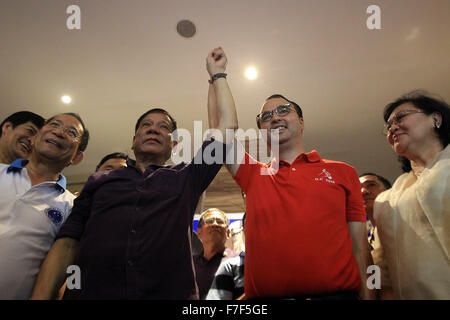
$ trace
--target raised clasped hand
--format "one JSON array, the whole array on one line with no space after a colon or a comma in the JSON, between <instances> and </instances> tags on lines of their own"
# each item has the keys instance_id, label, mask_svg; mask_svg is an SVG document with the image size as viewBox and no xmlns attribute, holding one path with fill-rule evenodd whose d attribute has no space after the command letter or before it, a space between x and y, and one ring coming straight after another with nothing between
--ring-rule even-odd
<instances>
[{"instance_id":1,"label":"raised clasped hand","mask_svg":"<svg viewBox=\"0 0 450 320\"><path fill-rule=\"evenodd\" d=\"M206 59L206 64L207 70L210 76L212 76L215 74L220 73L224 73L226 69L227 62L227 58L221 46L217 48L213 49L208 55Z\"/></svg>"}]
</instances>

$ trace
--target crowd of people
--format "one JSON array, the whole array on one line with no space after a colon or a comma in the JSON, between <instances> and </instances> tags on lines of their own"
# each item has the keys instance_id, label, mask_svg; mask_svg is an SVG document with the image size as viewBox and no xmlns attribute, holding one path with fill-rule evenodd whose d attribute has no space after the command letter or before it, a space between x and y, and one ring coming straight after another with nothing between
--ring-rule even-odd
<instances>
[{"instance_id":1,"label":"crowd of people","mask_svg":"<svg viewBox=\"0 0 450 320\"><path fill-rule=\"evenodd\" d=\"M446 102L423 91L415 91L402 96L385 107L383 115L387 142L398 155L404 172L393 184L379 174L368 172L359 175L353 166L343 162L323 159L317 151L304 149L303 134L305 121L301 107L281 94L273 94L266 99L255 121L270 149L276 145L279 154L269 163L260 163L249 154L232 133L239 127L235 105L226 77L227 57L222 47L211 50L206 59L206 68L210 78L207 105L209 126L221 134L206 137L192 162L166 165L176 144L177 122L165 109L152 108L138 118L132 140L133 158L118 152L109 154L100 161L77 197L67 190L63 169L82 162L89 139L89 131L77 113L62 113L46 119L30 111L20 111L6 118L0 128L0 299L162 299L173 300L291 299L306 300L411 299L450 299L450 152L449 148L450 108ZM241 224L230 226L227 214L218 208L210 208L201 214L197 233L192 230L193 217L200 198L224 163L245 197L245 218ZM66 288L67 268L72 265L79 266L81 288ZM369 265L380 267L381 288L373 289L367 285ZM206 148L221 156L213 164L202 157ZM232 161L226 156L232 149L238 157ZM234 236L231 247L226 247L227 239Z\"/></svg>"}]
</instances>

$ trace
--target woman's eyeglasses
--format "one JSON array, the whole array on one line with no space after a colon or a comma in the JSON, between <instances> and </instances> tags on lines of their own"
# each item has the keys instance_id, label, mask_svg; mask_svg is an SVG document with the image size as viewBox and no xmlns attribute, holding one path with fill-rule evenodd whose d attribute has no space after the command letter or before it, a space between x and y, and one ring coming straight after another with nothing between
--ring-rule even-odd
<instances>
[{"instance_id":1,"label":"woman's eyeglasses","mask_svg":"<svg viewBox=\"0 0 450 320\"><path fill-rule=\"evenodd\" d=\"M401 124L402 120L407 116L413 114L420 113L424 113L423 111L419 110L402 110L404 111L400 111L396 114L389 120L387 122L384 126L383 130L383 134L387 136L389 132L392 126L392 125L396 124L397 125Z\"/></svg>"}]
</instances>

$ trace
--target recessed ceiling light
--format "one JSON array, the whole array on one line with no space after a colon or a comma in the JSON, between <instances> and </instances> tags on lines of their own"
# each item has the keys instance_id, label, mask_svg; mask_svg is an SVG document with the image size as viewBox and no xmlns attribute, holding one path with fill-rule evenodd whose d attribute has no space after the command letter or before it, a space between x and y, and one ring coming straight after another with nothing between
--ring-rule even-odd
<instances>
[{"instance_id":1,"label":"recessed ceiling light","mask_svg":"<svg viewBox=\"0 0 450 320\"><path fill-rule=\"evenodd\" d=\"M257 71L254 67L250 67L246 69L245 75L248 79L252 80L256 79L258 74L257 75Z\"/></svg>"},{"instance_id":2,"label":"recessed ceiling light","mask_svg":"<svg viewBox=\"0 0 450 320\"><path fill-rule=\"evenodd\" d=\"M183 21L179 21L177 25L177 31L179 35L186 38L190 38L194 36L196 32L196 27L194 23L188 20L181 20Z\"/></svg>"},{"instance_id":3,"label":"recessed ceiling light","mask_svg":"<svg viewBox=\"0 0 450 320\"><path fill-rule=\"evenodd\" d=\"M71 103L72 100L70 96L66 95L65 95L61 97L61 101L66 104L67 104Z\"/></svg>"}]
</instances>

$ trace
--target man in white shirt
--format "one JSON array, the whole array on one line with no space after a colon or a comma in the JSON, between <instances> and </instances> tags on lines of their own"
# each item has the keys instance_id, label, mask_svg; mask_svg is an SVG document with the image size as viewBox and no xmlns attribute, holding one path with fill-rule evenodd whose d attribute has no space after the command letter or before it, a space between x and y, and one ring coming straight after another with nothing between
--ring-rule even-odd
<instances>
[{"instance_id":1,"label":"man in white shirt","mask_svg":"<svg viewBox=\"0 0 450 320\"><path fill-rule=\"evenodd\" d=\"M36 135L29 160L23 159L16 159L11 165L0 164L0 219L0 299L28 299L41 264L54 240L61 226L69 215L73 204L74 196L66 189L66 179L61 173L64 168L70 165L75 165L81 162L84 156L83 152L87 146L89 135L79 115L72 113L63 113L50 118Z\"/></svg>"}]
</instances>

